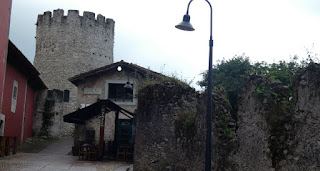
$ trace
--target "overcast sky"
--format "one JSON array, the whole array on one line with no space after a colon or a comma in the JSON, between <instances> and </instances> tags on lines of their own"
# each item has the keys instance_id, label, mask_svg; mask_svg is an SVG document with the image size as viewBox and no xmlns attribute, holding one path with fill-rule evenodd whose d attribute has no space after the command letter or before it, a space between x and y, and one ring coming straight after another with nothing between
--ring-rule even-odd
<instances>
[{"instance_id":1,"label":"overcast sky","mask_svg":"<svg viewBox=\"0 0 320 171\"><path fill-rule=\"evenodd\" d=\"M12 6L10 32L10 38L29 60L33 62L35 51L35 40L37 15L47 11L52 11L59 8L64 10L66 15L69 9L79 10L81 15L83 11L90 11L115 20L115 33L114 62L124 60L169 75L173 74L194 81L192 85L198 89L195 84L202 77L198 74L208 69L210 8L204 0L194 0L190 7L191 23L196 30L191 32L177 30L174 26L180 22L186 10L189 0L160 0L156 1L148 0L42 0L13 0ZM213 37L214 41L213 54L214 64L217 60L230 59L236 55L246 54L254 62L259 61L276 62L280 60L289 60L295 55L306 58L306 48L316 54L320 54L320 0L210 0L213 7Z\"/></svg>"}]
</instances>

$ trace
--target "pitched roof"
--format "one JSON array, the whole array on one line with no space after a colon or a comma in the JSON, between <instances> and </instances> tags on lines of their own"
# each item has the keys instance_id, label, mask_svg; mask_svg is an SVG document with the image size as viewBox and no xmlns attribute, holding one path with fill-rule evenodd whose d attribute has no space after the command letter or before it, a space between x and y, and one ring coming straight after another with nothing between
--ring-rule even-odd
<instances>
[{"instance_id":1,"label":"pitched roof","mask_svg":"<svg viewBox=\"0 0 320 171\"><path fill-rule=\"evenodd\" d=\"M101 116L101 108L104 107L105 109L105 113L110 113L108 112L114 111L119 112L129 117L129 118L133 118L134 114L121 107L108 99L106 100L99 99L96 103L92 104L91 105L68 114L64 116L63 117L63 121L66 122L70 123L83 124L88 120L96 117Z\"/></svg>"},{"instance_id":2,"label":"pitched roof","mask_svg":"<svg viewBox=\"0 0 320 171\"><path fill-rule=\"evenodd\" d=\"M27 78L28 78L28 85L29 83L31 87L35 89L45 89L47 88L39 76L40 74L36 69L22 53L11 41L10 39L8 45L8 50L7 63L11 64L11 65Z\"/></svg>"},{"instance_id":3,"label":"pitched roof","mask_svg":"<svg viewBox=\"0 0 320 171\"><path fill-rule=\"evenodd\" d=\"M139 74L144 77L148 77L149 76L153 78L166 77L165 75L158 73L135 64L124 62L126 61L120 60L122 61L117 62L98 68L82 73L77 75L70 78L69 79L73 84L78 85L78 83L85 79L89 77L94 76L98 74L105 73L112 71L116 71L117 67L120 66L123 68L127 68L135 71Z\"/></svg>"}]
</instances>

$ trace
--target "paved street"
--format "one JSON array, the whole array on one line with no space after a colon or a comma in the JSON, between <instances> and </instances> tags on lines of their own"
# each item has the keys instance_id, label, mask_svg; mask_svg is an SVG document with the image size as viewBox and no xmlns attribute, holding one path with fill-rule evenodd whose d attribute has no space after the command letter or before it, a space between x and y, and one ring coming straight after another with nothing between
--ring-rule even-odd
<instances>
[{"instance_id":1,"label":"paved street","mask_svg":"<svg viewBox=\"0 0 320 171\"><path fill-rule=\"evenodd\" d=\"M77 156L67 155L70 151L72 143L72 139L66 139L62 139L48 147L42 151L38 153L17 153L16 155L12 155L0 158L0 170L3 171L56 171L63 171L67 170L76 171L115 171L124 171L132 165L124 162L110 161L111 162L102 161L79 161ZM129 170L132 171L132 168Z\"/></svg>"}]
</instances>

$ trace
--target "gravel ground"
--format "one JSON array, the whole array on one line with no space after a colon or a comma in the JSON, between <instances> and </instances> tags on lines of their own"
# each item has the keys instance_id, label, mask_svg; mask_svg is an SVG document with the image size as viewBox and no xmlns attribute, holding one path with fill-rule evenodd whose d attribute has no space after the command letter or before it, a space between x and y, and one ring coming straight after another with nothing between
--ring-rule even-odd
<instances>
[{"instance_id":1,"label":"gravel ground","mask_svg":"<svg viewBox=\"0 0 320 171\"><path fill-rule=\"evenodd\" d=\"M20 154L15 154L17 155L13 155L0 158L0 169L1 171L5 171L14 170L16 168L21 168L23 167L23 163L15 160L16 158L20 158L23 156Z\"/></svg>"},{"instance_id":2,"label":"gravel ground","mask_svg":"<svg viewBox=\"0 0 320 171\"><path fill-rule=\"evenodd\" d=\"M61 140L54 139L38 138L34 138L29 140L19 147L17 154L3 157L0 157L0 171L48 171L46 170L55 171L63 170L76 171L115 171L113 170L122 171L126 171L131 164L129 163L113 161L79 161L77 156L67 155L61 152L67 152L71 148L69 142L73 142L67 139L59 139Z\"/></svg>"},{"instance_id":3,"label":"gravel ground","mask_svg":"<svg viewBox=\"0 0 320 171\"><path fill-rule=\"evenodd\" d=\"M113 161L79 161L77 156L65 155L56 155L36 153L17 153L16 155L12 155L0 158L0 171L14 171L25 170L29 171L46 170L51 170L55 171L64 170L69 170L76 171L81 170L88 171L86 170L93 171L113 171L120 167L128 168L131 164L129 163Z\"/></svg>"},{"instance_id":4,"label":"gravel ground","mask_svg":"<svg viewBox=\"0 0 320 171\"><path fill-rule=\"evenodd\" d=\"M0 161L0 170L3 171L9 171L10 169L17 168L22 168L22 164L17 162L6 162Z\"/></svg>"},{"instance_id":5,"label":"gravel ground","mask_svg":"<svg viewBox=\"0 0 320 171\"><path fill-rule=\"evenodd\" d=\"M50 138L43 136L45 137L33 137L28 139L22 144L17 148L18 152L29 153L37 153L43 150L54 143L55 142L59 141L58 139L54 138Z\"/></svg>"},{"instance_id":6,"label":"gravel ground","mask_svg":"<svg viewBox=\"0 0 320 171\"><path fill-rule=\"evenodd\" d=\"M113 171L118 168L124 165L124 163L122 162L105 162L103 165L97 166L97 171Z\"/></svg>"}]
</instances>

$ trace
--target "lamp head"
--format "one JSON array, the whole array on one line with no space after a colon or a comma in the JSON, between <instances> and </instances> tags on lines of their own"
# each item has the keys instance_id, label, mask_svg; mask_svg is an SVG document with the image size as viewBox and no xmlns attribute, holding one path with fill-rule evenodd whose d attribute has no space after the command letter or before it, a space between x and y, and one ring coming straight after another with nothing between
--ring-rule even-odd
<instances>
[{"instance_id":1,"label":"lamp head","mask_svg":"<svg viewBox=\"0 0 320 171\"><path fill-rule=\"evenodd\" d=\"M124 85L124 88L132 89L133 88L129 81Z\"/></svg>"},{"instance_id":2,"label":"lamp head","mask_svg":"<svg viewBox=\"0 0 320 171\"><path fill-rule=\"evenodd\" d=\"M190 16L187 14L185 14L183 18L183 21L177 25L175 27L182 30L187 31L193 31L195 30L191 24L190 23Z\"/></svg>"},{"instance_id":3,"label":"lamp head","mask_svg":"<svg viewBox=\"0 0 320 171\"><path fill-rule=\"evenodd\" d=\"M122 67L120 65L117 67L117 71L121 72L122 71Z\"/></svg>"}]
</instances>

